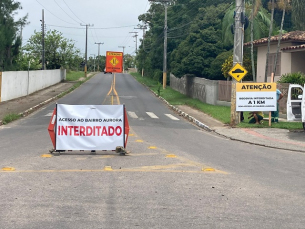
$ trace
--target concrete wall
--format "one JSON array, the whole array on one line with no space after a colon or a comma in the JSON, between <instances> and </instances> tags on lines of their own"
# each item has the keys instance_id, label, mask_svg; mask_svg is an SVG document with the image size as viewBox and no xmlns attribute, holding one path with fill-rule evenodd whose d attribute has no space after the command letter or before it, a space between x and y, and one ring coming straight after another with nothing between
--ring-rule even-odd
<instances>
[{"instance_id":1,"label":"concrete wall","mask_svg":"<svg viewBox=\"0 0 305 229\"><path fill-rule=\"evenodd\" d=\"M183 78L177 78L172 74L170 74L170 86L175 90L192 98L196 98L205 103L215 105L217 104L218 92L218 81L214 81L202 78L195 77L187 75L182 77Z\"/></svg>"},{"instance_id":2,"label":"concrete wall","mask_svg":"<svg viewBox=\"0 0 305 229\"><path fill-rule=\"evenodd\" d=\"M2 102L28 95L35 92L53 85L58 83L66 79L66 69L58 69L57 70L53 70L21 71L16 71L2 72L2 82L0 83L1 87L0 92L1 93L0 98L1 98L0 102Z\"/></svg>"}]
</instances>

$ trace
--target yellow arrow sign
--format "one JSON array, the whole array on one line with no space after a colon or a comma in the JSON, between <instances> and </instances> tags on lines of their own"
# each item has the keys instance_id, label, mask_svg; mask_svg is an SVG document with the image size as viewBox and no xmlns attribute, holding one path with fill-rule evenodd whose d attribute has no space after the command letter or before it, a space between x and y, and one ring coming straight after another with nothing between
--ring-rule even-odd
<instances>
[{"instance_id":1,"label":"yellow arrow sign","mask_svg":"<svg viewBox=\"0 0 305 229\"><path fill-rule=\"evenodd\" d=\"M116 66L119 62L115 57L111 59L110 62L112 65L112 66Z\"/></svg>"},{"instance_id":2,"label":"yellow arrow sign","mask_svg":"<svg viewBox=\"0 0 305 229\"><path fill-rule=\"evenodd\" d=\"M238 82L244 78L244 77L248 72L243 66L238 63L236 63L233 67L228 73L231 77L233 77L237 82L238 80Z\"/></svg>"}]
</instances>

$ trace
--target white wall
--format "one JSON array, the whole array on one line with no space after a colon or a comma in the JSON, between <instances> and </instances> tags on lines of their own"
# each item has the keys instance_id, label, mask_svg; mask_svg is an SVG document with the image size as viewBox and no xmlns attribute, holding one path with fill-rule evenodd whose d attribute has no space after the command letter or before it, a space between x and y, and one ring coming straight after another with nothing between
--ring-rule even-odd
<instances>
[{"instance_id":1,"label":"white wall","mask_svg":"<svg viewBox=\"0 0 305 229\"><path fill-rule=\"evenodd\" d=\"M305 53L304 51L302 52L297 52L293 53L292 58L292 67L291 72L300 72L298 71L305 73L305 62L304 64L305 58Z\"/></svg>"},{"instance_id":2,"label":"white wall","mask_svg":"<svg viewBox=\"0 0 305 229\"><path fill-rule=\"evenodd\" d=\"M56 69L58 70L48 70L26 71L16 71L2 72L2 76L1 91L0 89L1 95L0 97L2 102L25 96L32 93L53 85L65 80L66 76L66 70Z\"/></svg>"},{"instance_id":3,"label":"white wall","mask_svg":"<svg viewBox=\"0 0 305 229\"><path fill-rule=\"evenodd\" d=\"M257 82L265 82L265 71L266 61L267 47L267 43L266 45L258 47L257 62ZM281 69L280 74L279 76L275 76L275 82L279 79L282 74L289 73L291 72L291 53L285 53L280 51L281 53ZM270 53L276 53L277 49L277 43L274 43L270 45ZM281 43L280 48L281 49L285 47L290 46L293 44L291 43ZM270 82L270 77L271 76L267 77L267 82Z\"/></svg>"},{"instance_id":4,"label":"white wall","mask_svg":"<svg viewBox=\"0 0 305 229\"><path fill-rule=\"evenodd\" d=\"M9 72L3 72L2 74L1 95L1 102L9 100L27 95L28 76L28 72L26 71L14 71Z\"/></svg>"}]
</instances>

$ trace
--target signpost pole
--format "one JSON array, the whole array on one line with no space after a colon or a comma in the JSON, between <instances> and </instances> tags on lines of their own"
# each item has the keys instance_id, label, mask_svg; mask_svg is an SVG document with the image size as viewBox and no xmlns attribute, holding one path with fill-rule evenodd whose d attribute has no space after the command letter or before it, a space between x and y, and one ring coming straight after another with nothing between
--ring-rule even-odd
<instances>
[{"instance_id":1,"label":"signpost pole","mask_svg":"<svg viewBox=\"0 0 305 229\"><path fill-rule=\"evenodd\" d=\"M236 9L235 20L234 43L233 62L233 66L239 62L242 66L243 58L243 41L244 37L243 32L242 15L244 11L244 0L236 0ZM231 125L233 126L239 124L240 120L240 112L236 112L236 85L237 81L236 80L232 78L231 102Z\"/></svg>"},{"instance_id":2,"label":"signpost pole","mask_svg":"<svg viewBox=\"0 0 305 229\"><path fill-rule=\"evenodd\" d=\"M275 82L274 81L274 72L272 72L271 75L271 83ZM269 126L271 126L271 112L269 112Z\"/></svg>"}]
</instances>

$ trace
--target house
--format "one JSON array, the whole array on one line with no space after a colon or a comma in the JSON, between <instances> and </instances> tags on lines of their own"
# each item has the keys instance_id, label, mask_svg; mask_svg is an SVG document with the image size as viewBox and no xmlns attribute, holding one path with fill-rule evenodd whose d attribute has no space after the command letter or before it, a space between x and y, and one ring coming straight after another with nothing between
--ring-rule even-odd
<instances>
[{"instance_id":1,"label":"house","mask_svg":"<svg viewBox=\"0 0 305 229\"><path fill-rule=\"evenodd\" d=\"M282 35L276 70L274 81L276 82L280 77L282 75L287 73L300 72L298 71L305 73L305 31L293 31ZM253 41L253 45L257 50L257 68L256 72L257 78L257 82L265 82L265 76L266 58L268 47L268 38L264 38ZM272 69L273 71L274 62L277 50L279 35L271 36L270 43L270 47L268 65L267 82L270 82L271 74ZM251 47L251 42L249 42L244 44L245 47Z\"/></svg>"}]
</instances>

